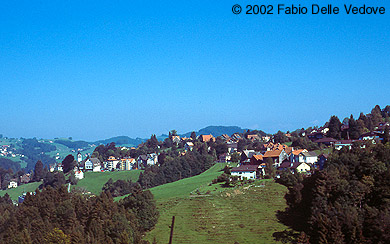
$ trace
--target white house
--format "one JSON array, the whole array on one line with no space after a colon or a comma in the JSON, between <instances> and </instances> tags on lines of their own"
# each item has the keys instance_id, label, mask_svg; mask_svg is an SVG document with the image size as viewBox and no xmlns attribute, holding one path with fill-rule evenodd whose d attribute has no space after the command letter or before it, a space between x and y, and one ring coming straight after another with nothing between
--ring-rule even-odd
<instances>
[{"instance_id":1,"label":"white house","mask_svg":"<svg viewBox=\"0 0 390 244\"><path fill-rule=\"evenodd\" d=\"M227 143L228 153L230 154L238 151L237 150L238 143Z\"/></svg>"},{"instance_id":2,"label":"white house","mask_svg":"<svg viewBox=\"0 0 390 244\"><path fill-rule=\"evenodd\" d=\"M16 188L18 186L17 181L13 181L13 180L9 182L8 188Z\"/></svg>"},{"instance_id":3,"label":"white house","mask_svg":"<svg viewBox=\"0 0 390 244\"><path fill-rule=\"evenodd\" d=\"M192 151L194 146L193 142L186 142L185 144L185 148L188 152L188 150L191 151Z\"/></svg>"},{"instance_id":4,"label":"white house","mask_svg":"<svg viewBox=\"0 0 390 244\"><path fill-rule=\"evenodd\" d=\"M303 152L300 154L303 154L304 160L303 162L307 164L313 164L317 162L318 161L318 157L316 153L314 152Z\"/></svg>"},{"instance_id":5,"label":"white house","mask_svg":"<svg viewBox=\"0 0 390 244\"><path fill-rule=\"evenodd\" d=\"M352 148L352 145L353 141L351 140L339 140L341 141L337 141L334 145L336 150L340 150L344 147L348 147L346 148L350 149Z\"/></svg>"},{"instance_id":6,"label":"white house","mask_svg":"<svg viewBox=\"0 0 390 244\"><path fill-rule=\"evenodd\" d=\"M61 171L63 171L63 167L62 163L58 163L56 166L55 170L63 172Z\"/></svg>"},{"instance_id":7,"label":"white house","mask_svg":"<svg viewBox=\"0 0 390 244\"><path fill-rule=\"evenodd\" d=\"M302 173L306 172L309 172L311 170L310 166L306 163L298 163L297 165L293 165L292 169L295 169L297 173L298 172Z\"/></svg>"},{"instance_id":8,"label":"white house","mask_svg":"<svg viewBox=\"0 0 390 244\"><path fill-rule=\"evenodd\" d=\"M266 160L266 158L271 158L275 167L279 167L284 160L288 158L288 154L286 153L284 149L280 150L278 150L266 151L263 156L264 160Z\"/></svg>"},{"instance_id":9,"label":"white house","mask_svg":"<svg viewBox=\"0 0 390 244\"><path fill-rule=\"evenodd\" d=\"M147 163L147 165L156 165L158 162L158 155L155 153L150 153L152 154L148 154Z\"/></svg>"},{"instance_id":10,"label":"white house","mask_svg":"<svg viewBox=\"0 0 390 244\"><path fill-rule=\"evenodd\" d=\"M100 172L101 170L101 163L99 159L97 158L90 158L85 161L85 170L87 171Z\"/></svg>"},{"instance_id":11,"label":"white house","mask_svg":"<svg viewBox=\"0 0 390 244\"><path fill-rule=\"evenodd\" d=\"M82 156L80 152L78 152L77 155L77 161L79 164L82 160Z\"/></svg>"},{"instance_id":12,"label":"white house","mask_svg":"<svg viewBox=\"0 0 390 244\"><path fill-rule=\"evenodd\" d=\"M311 168L309 165L303 162L294 162L284 161L280 166L278 169L281 170L290 170L293 172L295 171L301 173L310 172Z\"/></svg>"},{"instance_id":13,"label":"white house","mask_svg":"<svg viewBox=\"0 0 390 244\"><path fill-rule=\"evenodd\" d=\"M110 156L106 162L104 162L104 167L109 170L116 169L118 164L119 162L120 164L120 160L116 159L114 156Z\"/></svg>"},{"instance_id":14,"label":"white house","mask_svg":"<svg viewBox=\"0 0 390 244\"><path fill-rule=\"evenodd\" d=\"M251 179L255 179L257 178L258 170L259 165L241 165L241 166L233 168L232 167L231 174L233 176L239 176L239 177L242 181L244 178Z\"/></svg>"},{"instance_id":15,"label":"white house","mask_svg":"<svg viewBox=\"0 0 390 244\"><path fill-rule=\"evenodd\" d=\"M75 171L75 178L80 180L84 178L84 174L83 171L79 170L77 171Z\"/></svg>"},{"instance_id":16,"label":"white house","mask_svg":"<svg viewBox=\"0 0 390 244\"><path fill-rule=\"evenodd\" d=\"M297 150L293 150L290 155L290 161L293 162L304 162L304 154L303 156L302 152L309 152L305 149L299 149Z\"/></svg>"}]
</instances>

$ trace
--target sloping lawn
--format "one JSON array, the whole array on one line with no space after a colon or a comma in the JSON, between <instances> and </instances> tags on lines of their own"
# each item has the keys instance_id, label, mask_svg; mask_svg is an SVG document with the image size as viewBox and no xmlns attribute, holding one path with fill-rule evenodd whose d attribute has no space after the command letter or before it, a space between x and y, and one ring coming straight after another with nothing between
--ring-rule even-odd
<instances>
[{"instance_id":1,"label":"sloping lawn","mask_svg":"<svg viewBox=\"0 0 390 244\"><path fill-rule=\"evenodd\" d=\"M79 181L77 185L72 187L82 187L86 189L92 193L97 195L101 193L103 185L104 185L111 177L114 182L117 180L131 180L135 183L137 181L141 172L141 170L133 170L129 171L125 171L103 172L86 172L84 175L84 179L80 180Z\"/></svg>"},{"instance_id":2,"label":"sloping lawn","mask_svg":"<svg viewBox=\"0 0 390 244\"><path fill-rule=\"evenodd\" d=\"M9 196L10 196L12 200L18 200L18 196L22 195L25 192L34 192L39 186L43 182L32 182L34 183L30 183L19 186L17 188L13 188L5 190L1 190L0 192L0 196L4 196L7 192Z\"/></svg>"},{"instance_id":3,"label":"sloping lawn","mask_svg":"<svg viewBox=\"0 0 390 244\"><path fill-rule=\"evenodd\" d=\"M176 217L174 232L173 243L233 243L276 243L272 236L274 232L282 231L288 228L279 222L275 215L278 210L283 210L286 206L284 198L286 191L285 187L269 180L258 181L250 184L233 188L225 188L213 185L215 190L210 192L206 195L196 195L174 198L160 198L157 202L160 213L160 218L155 228L144 237L151 242L155 239L160 243L165 243L168 241L172 216Z\"/></svg>"},{"instance_id":4,"label":"sloping lawn","mask_svg":"<svg viewBox=\"0 0 390 244\"><path fill-rule=\"evenodd\" d=\"M183 179L175 182L169 183L155 187L150 189L154 196L155 200L164 200L172 198L179 197L187 196L196 189L207 186L211 181L221 175L221 170L228 164L222 163L217 163L212 167L208 170L201 174L193 177ZM126 197L126 196L117 197L115 200L119 200Z\"/></svg>"}]
</instances>

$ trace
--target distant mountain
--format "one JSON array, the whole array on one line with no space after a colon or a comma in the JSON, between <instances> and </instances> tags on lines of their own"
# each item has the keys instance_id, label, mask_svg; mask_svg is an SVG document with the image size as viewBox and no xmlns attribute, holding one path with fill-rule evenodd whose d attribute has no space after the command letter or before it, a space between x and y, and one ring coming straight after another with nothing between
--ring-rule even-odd
<instances>
[{"instance_id":1,"label":"distant mountain","mask_svg":"<svg viewBox=\"0 0 390 244\"><path fill-rule=\"evenodd\" d=\"M113 137L108 139L96 141L97 142L93 142L98 145L101 144L108 144L112 142L113 142L117 145L124 145L124 144L128 145L137 146L142 143L146 141L145 139L139 138L134 139L127 136L116 136L118 137Z\"/></svg>"},{"instance_id":2,"label":"distant mountain","mask_svg":"<svg viewBox=\"0 0 390 244\"><path fill-rule=\"evenodd\" d=\"M162 135L155 137L158 139L156 140L163 141L170 136L167 136L169 135L163 134Z\"/></svg>"},{"instance_id":3,"label":"distant mountain","mask_svg":"<svg viewBox=\"0 0 390 244\"><path fill-rule=\"evenodd\" d=\"M237 126L208 126L204 128L199 130L200 131L195 132L198 137L198 135L207 134L211 134L215 137L220 136L223 134L231 135L235 133L243 133L247 130ZM182 135L181 136L189 137L191 134L191 132L189 132Z\"/></svg>"}]
</instances>

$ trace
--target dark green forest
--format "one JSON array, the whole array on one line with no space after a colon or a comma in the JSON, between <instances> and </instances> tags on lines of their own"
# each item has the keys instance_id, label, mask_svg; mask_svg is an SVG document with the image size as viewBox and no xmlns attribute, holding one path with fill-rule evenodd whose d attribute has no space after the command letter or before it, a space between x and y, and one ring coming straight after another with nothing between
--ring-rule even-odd
<instances>
[{"instance_id":1,"label":"dark green forest","mask_svg":"<svg viewBox=\"0 0 390 244\"><path fill-rule=\"evenodd\" d=\"M318 171L308 178L298 174L285 173L279 181L289 189L286 197L288 208L283 212L278 213L278 217L282 222L301 234L295 238L290 235L286 235L291 242L300 243L390 243L390 144L381 144L375 145L369 144L363 145L355 145L351 150L345 149L333 153L326 164L323 171ZM281 238L285 233L275 233L275 236Z\"/></svg>"},{"instance_id":2,"label":"dark green forest","mask_svg":"<svg viewBox=\"0 0 390 244\"><path fill-rule=\"evenodd\" d=\"M112 196L108 193L103 192L100 196L90 197L77 192L73 193L68 193L65 186L56 188L48 187L40 191L36 191L34 195L27 194L23 203L18 206L13 205L7 194L0 198L0 235L1 243L18 244L36 244L73 243L77 244L98 243L147 243L141 240L143 233L151 229L157 222L158 214L152 194L148 191L144 191L139 187L134 187L130 195L119 202L114 202Z\"/></svg>"}]
</instances>

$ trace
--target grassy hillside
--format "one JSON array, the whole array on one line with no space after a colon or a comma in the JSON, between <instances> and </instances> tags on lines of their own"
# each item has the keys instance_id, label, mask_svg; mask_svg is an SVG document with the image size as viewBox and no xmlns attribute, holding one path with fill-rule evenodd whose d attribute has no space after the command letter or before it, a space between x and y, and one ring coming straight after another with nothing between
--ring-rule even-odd
<instances>
[{"instance_id":1,"label":"grassy hillside","mask_svg":"<svg viewBox=\"0 0 390 244\"><path fill-rule=\"evenodd\" d=\"M224 163L218 163L205 172L199 175L193 177L187 178L174 182L158 186L150 189L153 194L155 199L163 201L171 198L189 196L190 193L197 189L202 187L206 187L212 180L222 174L221 170L227 165ZM126 197L125 196L115 198L115 200L119 200Z\"/></svg>"},{"instance_id":2,"label":"grassy hillside","mask_svg":"<svg viewBox=\"0 0 390 244\"><path fill-rule=\"evenodd\" d=\"M181 197L187 196L192 192L198 188L203 186L207 186L211 181L221 175L221 170L225 167L226 163L218 163L211 168L205 172L199 175L174 182L151 188L151 192L152 192L156 200L166 200L170 198Z\"/></svg>"},{"instance_id":3,"label":"grassy hillside","mask_svg":"<svg viewBox=\"0 0 390 244\"><path fill-rule=\"evenodd\" d=\"M39 186L42 183L40 182L34 182L32 183L26 184L16 187L18 188L13 188L5 190L1 190L0 192L0 196L4 196L7 192L9 196L10 194L11 199L14 200L18 200L18 196L22 195L25 192L32 192L36 190Z\"/></svg>"},{"instance_id":4,"label":"grassy hillside","mask_svg":"<svg viewBox=\"0 0 390 244\"><path fill-rule=\"evenodd\" d=\"M282 210L287 206L283 197L286 192L286 188L271 181L262 180L250 185L242 186L234 188L223 188L213 185L215 189L206 195L196 195L173 198L168 197L164 199L160 197L157 202L160 213L160 217L155 229L146 234L146 239L152 242L155 238L160 243L166 243L169 237L169 226L171 222L172 216L176 217L174 233L174 243L241 243L276 243L272 236L274 232L284 231L287 227L279 223L275 215L278 210ZM159 194L157 189L153 191Z\"/></svg>"},{"instance_id":5,"label":"grassy hillside","mask_svg":"<svg viewBox=\"0 0 390 244\"><path fill-rule=\"evenodd\" d=\"M231 188L224 188L218 184L208 185L211 181L221 174L221 170L227 164L217 164L200 175L152 188L151 191L155 197L160 215L159 221L154 229L146 235L145 239L151 242L155 239L160 243L168 242L172 216L176 216L173 243L232 243L236 242L241 243L276 243L271 234L288 228L279 223L275 215L278 210L283 210L286 206L284 196L287 190L284 186L275 183L271 180L259 180L252 184Z\"/></svg>"},{"instance_id":6,"label":"grassy hillside","mask_svg":"<svg viewBox=\"0 0 390 244\"><path fill-rule=\"evenodd\" d=\"M122 180L132 180L133 182L137 181L140 174L141 170L132 170L130 171L125 171L103 172L86 172L83 179L78 182L77 187L83 187L87 189L89 191L94 194L100 194L103 186L111 177L114 181L121 179Z\"/></svg>"}]
</instances>

